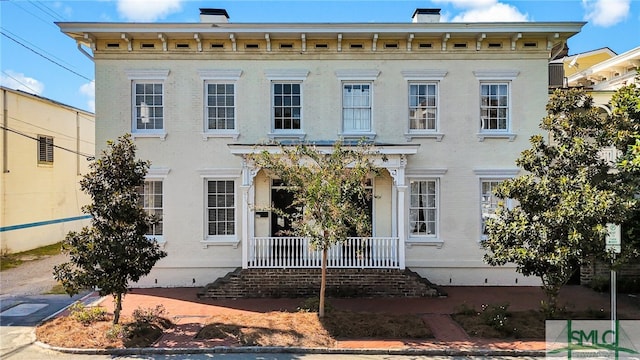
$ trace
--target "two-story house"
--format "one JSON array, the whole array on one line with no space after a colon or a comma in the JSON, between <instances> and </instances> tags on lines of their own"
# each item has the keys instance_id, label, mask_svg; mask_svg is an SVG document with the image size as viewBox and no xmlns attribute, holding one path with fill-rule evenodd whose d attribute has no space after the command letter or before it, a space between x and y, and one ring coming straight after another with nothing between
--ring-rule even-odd
<instances>
[{"instance_id":1,"label":"two-story house","mask_svg":"<svg viewBox=\"0 0 640 360\"><path fill-rule=\"evenodd\" d=\"M373 237L364 239L354 238L332 250L329 266L334 269L410 269L438 284L469 285L539 284L539 279L521 277L512 267L491 268L483 262L483 223L498 203L491 191L500 180L518 175L515 159L539 130L548 96L548 62L582 26L582 22L524 23L439 23L439 9L418 9L407 23L231 23L225 10L201 8L201 23L57 23L63 32L92 51L96 70L96 150L124 133L132 132L140 158L153 162L144 189L144 207L163 217L162 223L150 230L149 236L160 242L168 254L138 286L202 286L237 268L301 269L320 267L316 253L301 239L280 236L289 224L275 213L259 210L271 206L285 208L290 199L282 183L244 159L246 155L267 142L309 142L328 147L337 139L353 140L367 137L389 161L379 163L384 172L370 181Z\"/></svg>"}]
</instances>

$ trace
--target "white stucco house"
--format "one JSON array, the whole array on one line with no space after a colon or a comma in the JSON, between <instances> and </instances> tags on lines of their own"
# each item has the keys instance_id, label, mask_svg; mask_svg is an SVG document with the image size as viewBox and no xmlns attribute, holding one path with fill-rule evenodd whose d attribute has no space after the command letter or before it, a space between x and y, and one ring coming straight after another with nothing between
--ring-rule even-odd
<instances>
[{"instance_id":1,"label":"white stucco house","mask_svg":"<svg viewBox=\"0 0 640 360\"><path fill-rule=\"evenodd\" d=\"M492 285L539 284L538 279L521 277L512 267L492 268L483 263L483 221L497 204L490 190L501 180L519 174L514 161L538 131L548 97L548 63L583 26L583 22L523 23L439 23L439 9L418 9L407 23L230 23L226 10L202 9L199 23L56 23L62 31L92 52L96 74L96 151L103 149L106 142L130 131L135 139L139 157L153 162L145 188L145 207L163 216L162 224L149 232L169 253L138 286L200 286L211 282L237 268L301 269L320 266L316 256L303 239L279 237L279 231L288 227L287 222L273 213L257 210L271 205L285 207L290 200L280 182L245 161L244 155L271 141L290 142L305 141L328 147L337 139L353 140L364 137L372 141L380 153L388 157L382 176L371 178L373 237L353 240L333 250L329 266L334 269L410 269L440 285Z\"/></svg>"}]
</instances>

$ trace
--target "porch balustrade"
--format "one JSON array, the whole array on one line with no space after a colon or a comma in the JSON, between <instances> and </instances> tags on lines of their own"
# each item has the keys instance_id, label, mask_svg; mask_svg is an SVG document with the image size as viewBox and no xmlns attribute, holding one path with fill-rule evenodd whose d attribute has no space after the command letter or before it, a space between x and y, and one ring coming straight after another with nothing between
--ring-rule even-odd
<instances>
[{"instance_id":1,"label":"porch balustrade","mask_svg":"<svg viewBox=\"0 0 640 360\"><path fill-rule=\"evenodd\" d=\"M297 237L256 237L249 240L248 268L321 268L322 250L314 249L307 238ZM327 267L332 268L400 268L399 261L399 239L395 237L369 237L365 238L353 237L341 243L337 243L328 250Z\"/></svg>"}]
</instances>

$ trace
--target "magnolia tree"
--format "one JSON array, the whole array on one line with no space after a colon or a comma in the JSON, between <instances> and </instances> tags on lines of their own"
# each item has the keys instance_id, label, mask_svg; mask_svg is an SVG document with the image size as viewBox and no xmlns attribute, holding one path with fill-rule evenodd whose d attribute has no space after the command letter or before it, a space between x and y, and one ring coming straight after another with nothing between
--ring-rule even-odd
<instances>
[{"instance_id":1,"label":"magnolia tree","mask_svg":"<svg viewBox=\"0 0 640 360\"><path fill-rule=\"evenodd\" d=\"M374 160L377 156L372 147L361 143L356 146L346 146L339 141L328 151L324 151L312 145L300 144L293 146L279 145L279 152L275 153L265 150L247 157L258 167L265 169L283 181L289 188L293 195L293 207L302 209L300 213L282 215L292 217L292 235L308 238L312 246L322 251L322 263L319 316L324 317L324 311L326 280L327 254L330 247L337 243L344 241L355 232L359 236L371 236L369 213L360 205L371 195L366 186L366 179L379 171L374 165Z\"/></svg>"},{"instance_id":2,"label":"magnolia tree","mask_svg":"<svg viewBox=\"0 0 640 360\"><path fill-rule=\"evenodd\" d=\"M575 265L595 256L606 257L612 255L605 250L606 223L623 223L631 204L627 194L616 182L610 171L611 167L600 155L600 150L611 143L606 130L606 121L592 105L592 98L581 90L556 90L551 97L547 106L548 115L542 121L541 128L549 133L551 139L548 143L543 136L538 135L531 138L531 148L523 151L515 163L525 171L524 175L503 181L496 189L496 194L499 198L515 200L516 206L510 209L503 203L499 205L494 218L487 222L488 238L482 245L487 251L484 259L489 265L497 266L514 263L517 271L526 276L540 276L547 299L545 307L552 317L557 309L557 299L560 288L568 281L574 270Z\"/></svg>"},{"instance_id":3,"label":"magnolia tree","mask_svg":"<svg viewBox=\"0 0 640 360\"><path fill-rule=\"evenodd\" d=\"M151 241L144 236L151 225L157 223L158 219L146 213L140 203L139 187L144 184L144 179L149 167L149 162L135 159L135 147L129 134L119 138L117 143L109 141L107 150L103 152L101 157L89 166L91 170L80 182L81 189L91 196L92 203L83 207L83 212L92 215L91 227L85 227L79 232L69 232L63 243L63 251L70 256L70 261L54 267L54 278L61 282L66 292L71 295L77 294L82 289L97 287L101 296L112 295L115 301L114 324L118 324L122 303L122 296L127 293L129 282L135 282L149 273L156 262L167 255L155 241Z\"/></svg>"}]
</instances>

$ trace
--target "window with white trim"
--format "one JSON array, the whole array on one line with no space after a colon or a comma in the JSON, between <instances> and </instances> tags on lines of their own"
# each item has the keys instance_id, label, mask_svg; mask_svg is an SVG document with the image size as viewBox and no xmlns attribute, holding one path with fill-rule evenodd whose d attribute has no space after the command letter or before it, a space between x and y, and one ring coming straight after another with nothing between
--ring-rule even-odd
<instances>
[{"instance_id":1,"label":"window with white trim","mask_svg":"<svg viewBox=\"0 0 640 360\"><path fill-rule=\"evenodd\" d=\"M157 217L158 222L150 227L145 235L150 239L154 239L159 242L163 242L163 181L155 179L153 180L145 180L143 185L139 188L140 200L139 199L141 205L147 214Z\"/></svg>"},{"instance_id":2,"label":"window with white trim","mask_svg":"<svg viewBox=\"0 0 640 360\"><path fill-rule=\"evenodd\" d=\"M439 205L438 183L438 179L416 179L410 181L409 222L409 235L412 237L437 237L438 231L438 203Z\"/></svg>"},{"instance_id":3,"label":"window with white trim","mask_svg":"<svg viewBox=\"0 0 640 360\"><path fill-rule=\"evenodd\" d=\"M437 115L438 91L437 82L417 82L415 83L409 83L409 127L411 131L421 131L428 130L433 131L437 130Z\"/></svg>"},{"instance_id":4,"label":"window with white trim","mask_svg":"<svg viewBox=\"0 0 640 360\"><path fill-rule=\"evenodd\" d=\"M164 87L162 82L142 80L134 80L132 85L133 87L133 132L144 133L153 133L164 132Z\"/></svg>"},{"instance_id":5,"label":"window with white trim","mask_svg":"<svg viewBox=\"0 0 640 360\"><path fill-rule=\"evenodd\" d=\"M495 217L495 214L499 203L503 203L507 208L511 208L513 204L512 199L503 199L496 196L495 190L501 182L505 180L504 178L500 179L494 179L480 179L481 193L480 204L481 226L481 240L486 240L488 237L486 226L488 220Z\"/></svg>"},{"instance_id":6,"label":"window with white trim","mask_svg":"<svg viewBox=\"0 0 640 360\"><path fill-rule=\"evenodd\" d=\"M364 83L360 83L344 82L342 91L343 121L343 130L345 133L364 132L370 132L372 128L371 126L372 108L372 83L368 82Z\"/></svg>"},{"instance_id":7,"label":"window with white trim","mask_svg":"<svg viewBox=\"0 0 640 360\"><path fill-rule=\"evenodd\" d=\"M481 131L494 132L509 132L509 82L481 82L480 114L480 125Z\"/></svg>"},{"instance_id":8,"label":"window with white trim","mask_svg":"<svg viewBox=\"0 0 640 360\"><path fill-rule=\"evenodd\" d=\"M272 82L273 112L273 127L274 131L296 131L301 130L302 116L302 88L300 82Z\"/></svg>"},{"instance_id":9,"label":"window with white trim","mask_svg":"<svg viewBox=\"0 0 640 360\"><path fill-rule=\"evenodd\" d=\"M235 182L232 180L206 180L206 203L207 219L206 223L207 229L207 235L212 237L221 236L226 236L235 235L236 229Z\"/></svg>"},{"instance_id":10,"label":"window with white trim","mask_svg":"<svg viewBox=\"0 0 640 360\"><path fill-rule=\"evenodd\" d=\"M53 137L41 135L38 135L38 163L43 164L53 164L54 158L54 141Z\"/></svg>"},{"instance_id":11,"label":"window with white trim","mask_svg":"<svg viewBox=\"0 0 640 360\"><path fill-rule=\"evenodd\" d=\"M205 105L206 117L206 131L222 131L235 130L236 126L235 121L235 83L205 81L205 95L206 101Z\"/></svg>"}]
</instances>

